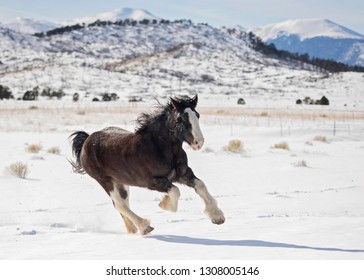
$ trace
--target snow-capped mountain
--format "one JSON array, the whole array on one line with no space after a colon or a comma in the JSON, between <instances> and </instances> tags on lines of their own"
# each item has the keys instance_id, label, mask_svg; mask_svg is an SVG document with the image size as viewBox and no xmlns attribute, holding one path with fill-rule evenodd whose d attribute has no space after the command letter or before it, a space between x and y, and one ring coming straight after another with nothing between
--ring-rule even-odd
<instances>
[{"instance_id":1,"label":"snow-capped mountain","mask_svg":"<svg viewBox=\"0 0 364 280\"><path fill-rule=\"evenodd\" d=\"M3 24L3 27L6 27L20 33L32 34L40 32L45 32L47 31L61 26L60 24L48 21L38 20L27 18L18 17L15 19L10 21Z\"/></svg>"},{"instance_id":2,"label":"snow-capped mountain","mask_svg":"<svg viewBox=\"0 0 364 280\"><path fill-rule=\"evenodd\" d=\"M310 89L314 98L320 98L324 95L331 99L332 93L331 89L335 84L335 90L342 92L346 82L342 80L327 79L328 75L316 70L314 66L293 60L281 60L267 56L254 50L247 32L242 27L218 28L205 24L195 24L188 20L118 21L107 20L94 23L60 27L50 32L32 35L17 32L5 27L0 27L0 84L9 87L16 98L21 98L25 92L36 87L42 89L62 90L70 98L76 91L82 99L90 100L94 97L99 97L106 93L116 93L124 100L132 96L140 96L144 99L196 92L202 96L224 98L244 95L270 104L275 101L280 107L284 96L290 103L303 95L310 95ZM358 91L353 87L348 94Z\"/></svg>"},{"instance_id":3,"label":"snow-capped mountain","mask_svg":"<svg viewBox=\"0 0 364 280\"><path fill-rule=\"evenodd\" d=\"M364 39L364 35L360 34L326 19L297 19L295 20L290 20L275 24L271 24L253 29L253 32L258 35L261 39L265 41L270 40L286 35L296 35L301 41L312 38L317 37L328 37L336 39Z\"/></svg>"},{"instance_id":4,"label":"snow-capped mountain","mask_svg":"<svg viewBox=\"0 0 364 280\"><path fill-rule=\"evenodd\" d=\"M82 26L59 28L54 35L33 36L19 33L3 28L0 34L0 83L8 86L14 91L14 95L19 97L27 90L38 86L42 88L63 89L67 94L72 94L76 91L83 95L89 92L97 96L105 92L122 92L124 97L133 94L148 96L167 96L173 90L171 83L178 84L179 90L197 90L202 94L240 94L242 83L258 85L256 78L252 79L252 73L273 69L286 69L288 62L268 58L252 49L246 39L244 31L236 29L217 28L204 24L195 24L187 20L140 23L135 24L122 22L108 23L103 22ZM302 69L302 65L290 64L287 74L292 72L292 68ZM4 48L2 42L8 42Z\"/></svg>"},{"instance_id":5,"label":"snow-capped mountain","mask_svg":"<svg viewBox=\"0 0 364 280\"><path fill-rule=\"evenodd\" d=\"M160 19L149 12L145 10L141 9L125 8L119 8L121 9L116 9L110 12L101 13L94 16L84 17L76 19L63 22L64 25L70 25L80 23L85 23L87 24L92 23L98 20L103 21L108 21L115 22L121 20L130 19L139 21L140 20L146 19L151 20L156 20Z\"/></svg>"},{"instance_id":6,"label":"snow-capped mountain","mask_svg":"<svg viewBox=\"0 0 364 280\"><path fill-rule=\"evenodd\" d=\"M264 26L253 29L252 32L258 36L265 42L269 44L272 43L279 49L286 50L295 53L308 53L311 57L315 57L327 59L331 59L348 64L364 66L364 35L358 33L326 19L301 19L299 20L290 20L283 22Z\"/></svg>"}]
</instances>

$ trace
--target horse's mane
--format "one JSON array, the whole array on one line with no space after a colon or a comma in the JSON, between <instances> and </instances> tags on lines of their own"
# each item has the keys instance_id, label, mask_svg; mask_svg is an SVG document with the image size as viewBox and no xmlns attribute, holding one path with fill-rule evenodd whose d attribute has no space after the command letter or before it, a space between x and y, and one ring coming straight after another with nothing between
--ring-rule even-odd
<instances>
[{"instance_id":1,"label":"horse's mane","mask_svg":"<svg viewBox=\"0 0 364 280\"><path fill-rule=\"evenodd\" d=\"M143 113L137 118L136 123L137 121L137 126L135 130L136 133L139 133L144 132L154 124L158 122L162 121L167 118L167 117L172 111L174 107L171 99L169 99L167 103L165 105L161 104L157 99L158 104L154 105L155 109L153 112L149 113ZM178 103L185 107L189 107L190 105L190 98L186 97L174 97L173 100Z\"/></svg>"},{"instance_id":2,"label":"horse's mane","mask_svg":"<svg viewBox=\"0 0 364 280\"><path fill-rule=\"evenodd\" d=\"M172 111L173 107L172 102L171 103L170 99L166 105L161 104L158 100L158 104L154 106L155 108L154 112L148 113L144 113L140 114L136 121L137 122L137 126L135 130L136 133L144 132L145 131L155 123L160 121L164 118Z\"/></svg>"}]
</instances>

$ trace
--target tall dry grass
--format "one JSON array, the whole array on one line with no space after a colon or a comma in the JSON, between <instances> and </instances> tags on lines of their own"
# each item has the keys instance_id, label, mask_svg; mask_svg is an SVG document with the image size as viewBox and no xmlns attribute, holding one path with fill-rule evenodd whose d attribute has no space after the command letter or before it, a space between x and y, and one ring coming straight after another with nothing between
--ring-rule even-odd
<instances>
[{"instance_id":1,"label":"tall dry grass","mask_svg":"<svg viewBox=\"0 0 364 280\"><path fill-rule=\"evenodd\" d=\"M19 161L10 165L7 169L9 174L23 179L27 176L29 172L28 165L25 163Z\"/></svg>"},{"instance_id":2,"label":"tall dry grass","mask_svg":"<svg viewBox=\"0 0 364 280\"><path fill-rule=\"evenodd\" d=\"M243 150L244 145L242 141L237 139L233 139L235 140L230 140L227 146L224 147L224 150L227 151L231 152L238 153L242 152Z\"/></svg>"},{"instance_id":3,"label":"tall dry grass","mask_svg":"<svg viewBox=\"0 0 364 280\"><path fill-rule=\"evenodd\" d=\"M42 149L42 145L38 144L30 144L26 147L26 151L30 153L37 153Z\"/></svg>"},{"instance_id":4,"label":"tall dry grass","mask_svg":"<svg viewBox=\"0 0 364 280\"><path fill-rule=\"evenodd\" d=\"M290 150L289 144L285 141L278 143L273 145L272 148L277 149Z\"/></svg>"}]
</instances>

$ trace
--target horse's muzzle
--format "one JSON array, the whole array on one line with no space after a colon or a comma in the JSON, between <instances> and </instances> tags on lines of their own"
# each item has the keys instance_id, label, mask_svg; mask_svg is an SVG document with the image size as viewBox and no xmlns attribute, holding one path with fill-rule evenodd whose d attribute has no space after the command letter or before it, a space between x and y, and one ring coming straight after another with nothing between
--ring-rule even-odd
<instances>
[{"instance_id":1,"label":"horse's muzzle","mask_svg":"<svg viewBox=\"0 0 364 280\"><path fill-rule=\"evenodd\" d=\"M190 146L191 146L193 150L200 150L203 146L204 142L204 138L195 138L192 142Z\"/></svg>"}]
</instances>

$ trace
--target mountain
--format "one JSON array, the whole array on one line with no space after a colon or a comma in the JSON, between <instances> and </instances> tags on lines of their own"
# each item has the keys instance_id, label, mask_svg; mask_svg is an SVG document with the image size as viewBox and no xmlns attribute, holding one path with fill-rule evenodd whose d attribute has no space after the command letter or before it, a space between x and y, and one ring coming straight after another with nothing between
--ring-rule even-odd
<instances>
[{"instance_id":1,"label":"mountain","mask_svg":"<svg viewBox=\"0 0 364 280\"><path fill-rule=\"evenodd\" d=\"M257 95L261 93L274 92L281 86L277 85L272 88L262 89L254 72L264 79L270 75L285 77L292 74L293 69L302 70L302 64L269 58L251 48L243 29L219 29L206 24L195 24L188 20L170 21L165 20L157 22L97 22L87 25L77 25L60 28L52 35L33 36L16 32L3 28L0 33L1 42L7 42L7 47L3 49L3 44L0 44L0 84L10 87L17 98L23 96L24 92L37 86L41 89L49 88L56 90L61 89L69 95L77 91L83 99L89 96L99 96L106 92L117 93L123 98L133 95L147 97L156 96L164 97L179 92L197 91L203 95L240 95L244 86L244 93ZM287 79L283 83L292 81ZM254 87L259 86L259 91ZM279 89L281 95L283 90Z\"/></svg>"},{"instance_id":2,"label":"mountain","mask_svg":"<svg viewBox=\"0 0 364 280\"><path fill-rule=\"evenodd\" d=\"M340 62L352 65L364 66L364 35L360 34L338 24L326 19L300 19L296 20L290 20L275 24L271 24L250 30L261 38L267 44L273 43L277 49L286 50L290 52L303 54L307 53L312 57L327 59L331 59Z\"/></svg>"},{"instance_id":3,"label":"mountain","mask_svg":"<svg viewBox=\"0 0 364 280\"><path fill-rule=\"evenodd\" d=\"M115 22L121 20L130 19L137 20L137 21L145 19L154 20L158 20L160 19L149 12L145 10L141 9L125 8L119 8L121 9L116 9L110 12L101 13L97 15L93 16L85 17L67 21L63 22L64 25L71 25L79 23L85 23L87 24L92 23L98 20L103 21L108 21Z\"/></svg>"},{"instance_id":4,"label":"mountain","mask_svg":"<svg viewBox=\"0 0 364 280\"><path fill-rule=\"evenodd\" d=\"M216 28L207 24L194 23L189 20L124 21L115 22L107 21L97 21L90 24L77 24L70 26L65 26L41 34L31 35L17 32L5 27L0 27L0 84L10 88L15 98L22 98L26 93L35 88L43 99L49 99L50 89L69 99L77 92L80 100L103 99L103 95L116 93L124 102L135 96L144 100L150 100L155 97L164 98L172 95L196 93L218 107L221 100L231 100L234 105L239 97L249 98L249 104L260 104L283 106L294 105L296 99L310 96L317 100L324 95L330 99L330 103L344 104L340 95L344 90L347 96L357 94L358 83L362 83L362 74L355 73L339 78L308 64L292 59L280 59L276 56L267 56L253 48L249 32L240 27L224 28ZM347 89L348 78L353 86ZM355 106L362 106L359 98Z\"/></svg>"},{"instance_id":5,"label":"mountain","mask_svg":"<svg viewBox=\"0 0 364 280\"><path fill-rule=\"evenodd\" d=\"M61 26L60 24L48 21L44 21L27 18L18 17L15 19L10 21L3 24L2 26L13 30L20 33L31 34L37 33L40 32L45 32Z\"/></svg>"}]
</instances>

